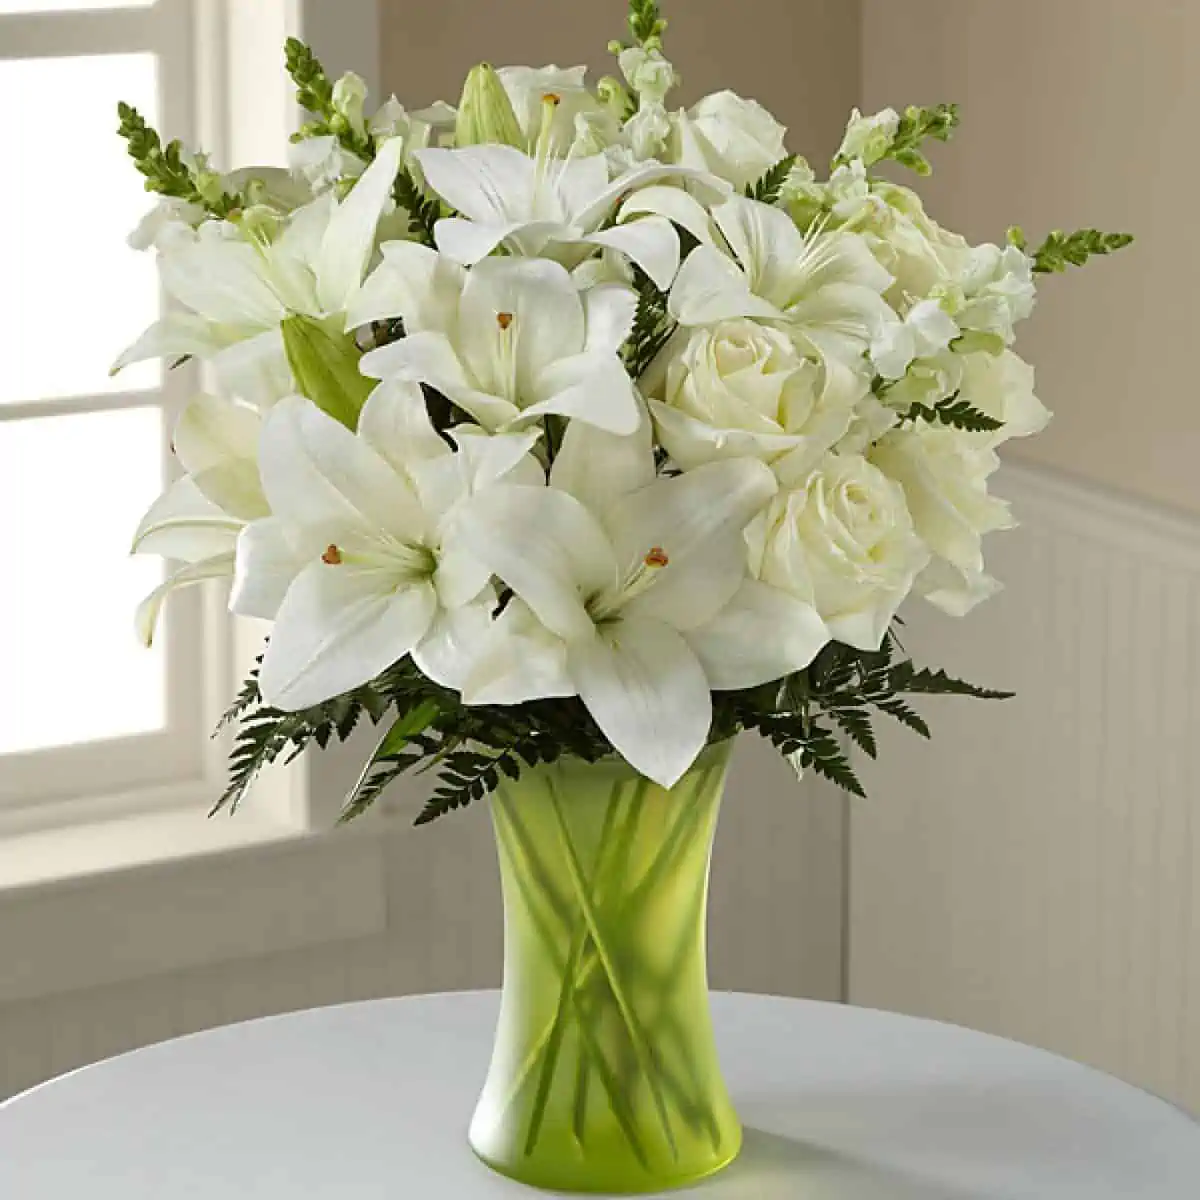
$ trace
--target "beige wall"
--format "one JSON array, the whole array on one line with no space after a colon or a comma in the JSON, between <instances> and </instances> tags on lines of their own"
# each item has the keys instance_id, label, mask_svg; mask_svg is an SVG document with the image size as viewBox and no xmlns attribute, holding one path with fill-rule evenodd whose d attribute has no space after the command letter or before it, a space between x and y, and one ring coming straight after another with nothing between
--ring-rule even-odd
<instances>
[{"instance_id":1,"label":"beige wall","mask_svg":"<svg viewBox=\"0 0 1200 1200\"><path fill-rule=\"evenodd\" d=\"M663 6L671 21L667 51L684 77L684 99L726 86L761 102L792 127L792 148L819 158L828 156L836 146L847 112L859 96L859 5L851 0L746 0L733 6L726 0L670 0ZM381 0L383 83L408 104L424 104L438 98L454 102L468 68L485 59L498 65L557 63L564 66L587 62L596 73L612 73L615 65L606 51L607 42L624 34L625 0L515 0L503 5L483 4L476 0L446 0L424 7L397 0Z\"/></svg>"},{"instance_id":2,"label":"beige wall","mask_svg":"<svg viewBox=\"0 0 1200 1200\"><path fill-rule=\"evenodd\" d=\"M1036 317L1026 326L1021 347L1039 368L1041 396L1057 414L1047 434L1015 447L1015 454L1148 498L1200 513L1200 400L1194 363L1200 254L1196 209L1200 174L1195 127L1200 95L1194 55L1200 43L1200 2L1181 0L863 0L864 98L870 107L957 99L963 106L964 124L954 144L936 152L936 176L922 188L933 214L975 239L1001 239L1008 224L1020 223L1033 238L1053 228L1090 225L1133 232L1139 241L1115 260L1092 265L1083 275L1047 280Z\"/></svg>"}]
</instances>

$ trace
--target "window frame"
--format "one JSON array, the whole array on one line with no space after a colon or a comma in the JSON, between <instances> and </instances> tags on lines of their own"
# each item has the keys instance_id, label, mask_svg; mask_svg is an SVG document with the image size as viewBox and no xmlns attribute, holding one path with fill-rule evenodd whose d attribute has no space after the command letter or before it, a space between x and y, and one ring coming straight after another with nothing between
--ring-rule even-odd
<instances>
[{"instance_id":1,"label":"window frame","mask_svg":"<svg viewBox=\"0 0 1200 1200\"><path fill-rule=\"evenodd\" d=\"M268 76L265 66L279 62L285 37L302 36L325 59L331 72L355 68L375 91L379 74L379 0L343 0L337 5L308 0L159 0L149 7L0 14L0 59L149 52L158 56L158 124L166 137L205 147L220 166L285 164L287 137L301 121L291 85L282 69ZM212 729L263 645L264 624L230 617L226 609L227 584L209 583L171 595L161 636L166 648L166 720L162 730L0 756L0 839L131 818L156 819L172 812L210 808L223 787L230 737L211 737ZM162 413L163 486L177 473L170 452L171 427L184 402L203 384L193 364L165 373L160 389L0 405L0 421L153 406ZM302 831L327 826L332 803L313 803L304 762L267 773L254 790L257 814L283 830Z\"/></svg>"}]
</instances>

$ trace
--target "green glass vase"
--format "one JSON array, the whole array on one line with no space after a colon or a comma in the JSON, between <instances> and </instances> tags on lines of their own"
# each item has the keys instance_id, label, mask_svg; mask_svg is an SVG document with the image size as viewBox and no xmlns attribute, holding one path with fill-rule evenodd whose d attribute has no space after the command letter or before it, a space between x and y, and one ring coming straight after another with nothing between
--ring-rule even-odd
<instances>
[{"instance_id":1,"label":"green glass vase","mask_svg":"<svg viewBox=\"0 0 1200 1200\"><path fill-rule=\"evenodd\" d=\"M709 747L674 788L665 791L616 759L590 764L570 758L505 781L491 797L504 897L505 949L501 1009L490 1071L469 1131L472 1148L494 1170L531 1186L570 1192L637 1194L681 1186L713 1174L733 1160L741 1146L741 1128L720 1073L709 1012L705 944L707 889L711 847L732 743Z\"/></svg>"}]
</instances>

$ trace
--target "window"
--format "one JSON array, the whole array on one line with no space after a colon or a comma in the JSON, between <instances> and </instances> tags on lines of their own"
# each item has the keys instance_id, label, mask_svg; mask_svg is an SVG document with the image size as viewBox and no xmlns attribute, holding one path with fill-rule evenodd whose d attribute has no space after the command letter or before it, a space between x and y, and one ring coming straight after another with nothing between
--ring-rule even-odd
<instances>
[{"instance_id":1,"label":"window","mask_svg":"<svg viewBox=\"0 0 1200 1200\"><path fill-rule=\"evenodd\" d=\"M205 620L211 605L200 593L174 597L153 650L142 649L132 630L134 606L161 577L157 560L127 555L129 540L141 514L167 481L172 416L199 382L185 369L166 374L154 363L108 377L114 356L157 317L161 302L152 256L127 249L124 238L152 203L115 133L117 100L133 102L152 123L187 141L195 140L195 14L190 0L0 0L0 109L7 114L0 216L0 546L0 815L51 811L82 796L133 794L155 804L196 794L212 767L206 670L223 638L221 621Z\"/></svg>"}]
</instances>

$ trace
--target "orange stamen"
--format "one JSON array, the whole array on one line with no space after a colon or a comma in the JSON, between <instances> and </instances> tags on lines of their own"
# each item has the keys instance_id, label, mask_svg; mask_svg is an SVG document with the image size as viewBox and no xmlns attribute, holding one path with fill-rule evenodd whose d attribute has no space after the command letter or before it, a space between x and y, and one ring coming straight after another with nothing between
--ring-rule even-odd
<instances>
[{"instance_id":1,"label":"orange stamen","mask_svg":"<svg viewBox=\"0 0 1200 1200\"><path fill-rule=\"evenodd\" d=\"M507 331L513 321L513 314L509 312L501 312L497 314L497 324L502 331Z\"/></svg>"},{"instance_id":2,"label":"orange stamen","mask_svg":"<svg viewBox=\"0 0 1200 1200\"><path fill-rule=\"evenodd\" d=\"M328 565L340 565L343 561L342 554L338 546L334 544L330 544L321 556L321 560Z\"/></svg>"},{"instance_id":3,"label":"orange stamen","mask_svg":"<svg viewBox=\"0 0 1200 1200\"><path fill-rule=\"evenodd\" d=\"M647 567L660 568L669 565L669 557L662 547L653 547L644 558L644 562Z\"/></svg>"}]
</instances>

